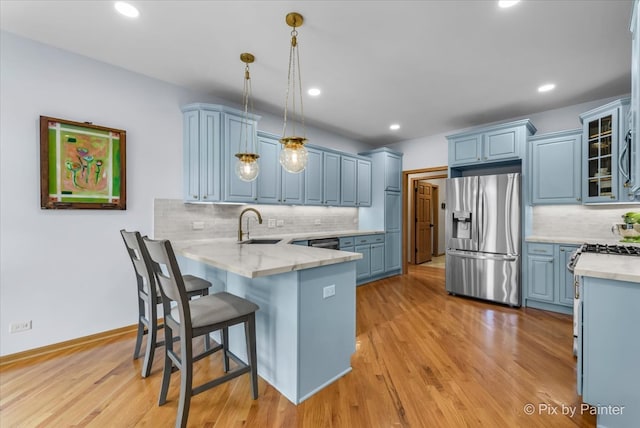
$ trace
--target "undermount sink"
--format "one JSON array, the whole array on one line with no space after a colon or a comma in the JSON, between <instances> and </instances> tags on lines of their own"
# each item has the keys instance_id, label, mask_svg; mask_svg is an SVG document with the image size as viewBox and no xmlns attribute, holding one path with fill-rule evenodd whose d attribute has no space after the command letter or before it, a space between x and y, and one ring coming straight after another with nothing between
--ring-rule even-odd
<instances>
[{"instance_id":1,"label":"undermount sink","mask_svg":"<svg viewBox=\"0 0 640 428\"><path fill-rule=\"evenodd\" d=\"M241 242L241 244L275 244L279 243L282 239L249 239L249 240Z\"/></svg>"}]
</instances>

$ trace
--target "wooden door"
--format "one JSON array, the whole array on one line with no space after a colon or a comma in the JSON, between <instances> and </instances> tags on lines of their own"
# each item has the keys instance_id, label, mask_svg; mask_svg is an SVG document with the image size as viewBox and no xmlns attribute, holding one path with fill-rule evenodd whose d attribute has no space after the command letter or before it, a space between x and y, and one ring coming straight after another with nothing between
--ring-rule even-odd
<instances>
[{"instance_id":1,"label":"wooden door","mask_svg":"<svg viewBox=\"0 0 640 428\"><path fill-rule=\"evenodd\" d=\"M432 253L432 186L428 183L424 181L416 181L414 190L415 198L414 202L415 212L415 263L418 264L431 261Z\"/></svg>"}]
</instances>

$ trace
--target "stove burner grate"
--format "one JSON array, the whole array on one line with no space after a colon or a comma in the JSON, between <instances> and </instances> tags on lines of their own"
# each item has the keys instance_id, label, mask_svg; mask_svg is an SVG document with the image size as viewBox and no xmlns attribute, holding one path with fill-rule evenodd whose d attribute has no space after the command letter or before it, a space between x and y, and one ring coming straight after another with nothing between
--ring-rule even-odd
<instances>
[{"instance_id":1,"label":"stove burner grate","mask_svg":"<svg viewBox=\"0 0 640 428\"><path fill-rule=\"evenodd\" d=\"M601 254L626 255L635 256L640 256L640 246L620 245L587 244L583 244L581 248L580 247L580 252L596 253Z\"/></svg>"}]
</instances>

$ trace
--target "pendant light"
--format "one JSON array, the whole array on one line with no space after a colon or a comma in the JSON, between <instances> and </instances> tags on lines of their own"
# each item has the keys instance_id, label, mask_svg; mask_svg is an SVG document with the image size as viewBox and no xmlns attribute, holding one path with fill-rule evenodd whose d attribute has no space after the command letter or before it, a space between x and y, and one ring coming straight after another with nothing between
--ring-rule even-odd
<instances>
[{"instance_id":1,"label":"pendant light","mask_svg":"<svg viewBox=\"0 0 640 428\"><path fill-rule=\"evenodd\" d=\"M307 151L304 145L307 141L305 135L303 106L302 101L302 88L300 71L299 52L297 37L298 33L296 29L303 24L303 17L299 13L293 12L286 15L286 23L292 28L291 35L291 41L289 57L287 87L285 101L284 115L283 136L280 140L282 147L279 158L281 165L287 172L294 173L299 173L303 171L307 163ZM296 97L298 97L300 114L299 119L302 126L302 136L296 135ZM287 134L287 117L290 94L292 102L292 119L291 132Z\"/></svg>"},{"instance_id":2,"label":"pendant light","mask_svg":"<svg viewBox=\"0 0 640 428\"><path fill-rule=\"evenodd\" d=\"M259 173L259 165L257 161L259 156L255 151L255 143L253 134L250 133L249 124L249 102L251 94L251 82L249 68L249 64L255 62L255 57L250 53L242 53L240 56L241 61L245 63L245 71L243 91L244 121L240 134L240 141L239 148L241 152L234 155L238 158L235 169L236 174L241 180L249 182L254 181L257 177ZM254 109L251 102L251 110Z\"/></svg>"}]
</instances>

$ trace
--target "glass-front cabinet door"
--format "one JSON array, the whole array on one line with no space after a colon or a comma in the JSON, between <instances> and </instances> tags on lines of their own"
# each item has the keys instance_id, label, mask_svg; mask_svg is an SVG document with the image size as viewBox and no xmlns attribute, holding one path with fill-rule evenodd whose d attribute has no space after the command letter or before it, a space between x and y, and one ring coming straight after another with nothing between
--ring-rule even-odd
<instances>
[{"instance_id":1,"label":"glass-front cabinet door","mask_svg":"<svg viewBox=\"0 0 640 428\"><path fill-rule=\"evenodd\" d=\"M606 201L617 199L617 181L618 177L617 164L617 125L618 121L617 112L613 111L608 115L596 118L587 122L587 166L586 170L587 178L587 194L585 200L589 200L594 201L602 199Z\"/></svg>"},{"instance_id":2,"label":"glass-front cabinet door","mask_svg":"<svg viewBox=\"0 0 640 428\"><path fill-rule=\"evenodd\" d=\"M625 97L589 111L580 115L583 128L582 138L583 142L582 160L582 195L583 203L597 203L616 202L620 200L620 193L619 150L621 143L620 139L624 136L625 128L624 120L629 104L629 99Z\"/></svg>"}]
</instances>

